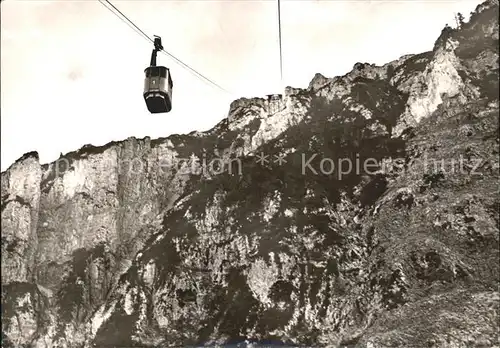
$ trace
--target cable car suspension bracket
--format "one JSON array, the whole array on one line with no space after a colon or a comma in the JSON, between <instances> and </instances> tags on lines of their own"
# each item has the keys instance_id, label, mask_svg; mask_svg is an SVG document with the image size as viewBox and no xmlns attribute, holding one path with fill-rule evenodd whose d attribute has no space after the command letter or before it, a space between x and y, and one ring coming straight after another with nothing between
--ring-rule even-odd
<instances>
[{"instance_id":1,"label":"cable car suspension bracket","mask_svg":"<svg viewBox=\"0 0 500 348\"><path fill-rule=\"evenodd\" d=\"M154 35L154 48L152 52L150 66L152 67L156 66L156 64L157 52L163 50L162 42L161 41L161 37Z\"/></svg>"}]
</instances>

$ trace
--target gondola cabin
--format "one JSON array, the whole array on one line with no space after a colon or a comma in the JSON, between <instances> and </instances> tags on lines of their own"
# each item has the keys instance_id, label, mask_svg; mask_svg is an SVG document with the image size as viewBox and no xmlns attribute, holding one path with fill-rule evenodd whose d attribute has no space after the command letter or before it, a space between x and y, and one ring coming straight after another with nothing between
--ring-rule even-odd
<instances>
[{"instance_id":1,"label":"gondola cabin","mask_svg":"<svg viewBox=\"0 0 500 348\"><path fill-rule=\"evenodd\" d=\"M148 109L151 113L166 113L172 110L172 95L173 83L169 69L163 66L156 66L156 56L158 51L163 50L161 43L161 38L155 37L154 43L155 47L153 50L151 58L150 66L144 70L145 74L144 91L143 95Z\"/></svg>"},{"instance_id":2,"label":"gondola cabin","mask_svg":"<svg viewBox=\"0 0 500 348\"><path fill-rule=\"evenodd\" d=\"M172 90L173 84L169 69L162 66L152 66L145 69L145 74L144 97L148 110L152 113L164 113L169 112L172 108Z\"/></svg>"}]
</instances>

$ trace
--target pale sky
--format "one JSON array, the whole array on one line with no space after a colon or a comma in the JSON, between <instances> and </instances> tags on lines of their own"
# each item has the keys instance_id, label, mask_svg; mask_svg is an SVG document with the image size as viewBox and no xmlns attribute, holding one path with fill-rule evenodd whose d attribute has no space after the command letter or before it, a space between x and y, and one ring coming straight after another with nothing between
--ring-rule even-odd
<instances>
[{"instance_id":1,"label":"pale sky","mask_svg":"<svg viewBox=\"0 0 500 348\"><path fill-rule=\"evenodd\" d=\"M454 12L462 12L467 20L470 14L481 1L475 0L389 1L281 0L283 64L283 82L280 82L276 0L202 0L110 1L149 36L160 35L166 50L232 93L228 95L207 84L164 54L159 53L157 64L170 67L173 80L173 110L166 114L149 114L143 98L144 70L149 64L152 45L98 2L90 0L77 1L7 0L1 3L1 166L2 172L24 153L37 150L42 164L55 160L60 154L78 149L85 144L99 145L133 136L154 138L209 129L226 116L231 101L240 97L261 97L271 93L282 93L286 85L305 88L317 72L329 77L342 75L350 71L356 62L383 64L409 53L419 53L430 50L445 24L454 25Z\"/></svg>"}]
</instances>

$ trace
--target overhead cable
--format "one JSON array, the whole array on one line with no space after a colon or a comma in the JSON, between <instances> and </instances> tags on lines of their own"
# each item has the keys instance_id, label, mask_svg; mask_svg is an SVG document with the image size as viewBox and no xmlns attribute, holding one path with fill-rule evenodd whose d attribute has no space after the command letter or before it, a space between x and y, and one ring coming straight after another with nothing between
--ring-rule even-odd
<instances>
[{"instance_id":1,"label":"overhead cable","mask_svg":"<svg viewBox=\"0 0 500 348\"><path fill-rule=\"evenodd\" d=\"M152 39L121 11L114 5L108 0L99 0L99 2L121 20L125 22L127 25L132 26L133 29L142 36L149 41L154 44L154 40ZM164 49L160 50L167 55L179 64L203 80L208 83L222 91L229 94L233 94L215 82L210 79L197 71ZM111 8L106 5L107 3Z\"/></svg>"}]
</instances>

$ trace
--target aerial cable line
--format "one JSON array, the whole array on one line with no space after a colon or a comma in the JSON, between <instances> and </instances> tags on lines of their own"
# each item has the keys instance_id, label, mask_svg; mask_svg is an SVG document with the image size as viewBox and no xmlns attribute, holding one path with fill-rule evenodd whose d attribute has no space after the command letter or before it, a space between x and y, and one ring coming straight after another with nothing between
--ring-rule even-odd
<instances>
[{"instance_id":1,"label":"aerial cable line","mask_svg":"<svg viewBox=\"0 0 500 348\"><path fill-rule=\"evenodd\" d=\"M146 34L139 30L128 22L124 21L123 18L118 15L109 7L105 4L105 0L99 0L100 3L114 15L131 28L139 34L144 36L146 39L151 41L151 40ZM154 44L154 41L153 42Z\"/></svg>"},{"instance_id":2,"label":"aerial cable line","mask_svg":"<svg viewBox=\"0 0 500 348\"><path fill-rule=\"evenodd\" d=\"M134 30L139 33L145 38L149 41L154 44L154 40L152 39L145 33L124 14L115 6L108 0L99 0L99 2L121 20L123 21L123 18L129 23L133 26ZM228 91L210 79L189 66L164 49L162 49L161 52L165 53L179 64L193 73L205 81L216 87L225 93L232 94ZM105 5L105 3L109 4L113 9L117 11L115 12L112 9ZM116 13L117 12L123 17L121 17Z\"/></svg>"},{"instance_id":3,"label":"aerial cable line","mask_svg":"<svg viewBox=\"0 0 500 348\"><path fill-rule=\"evenodd\" d=\"M282 54L282 48L281 29L281 17L280 4L280 0L277 0L278 6L278 25L279 45L279 49L280 69L280 75L281 83L283 83L283 73Z\"/></svg>"},{"instance_id":4,"label":"aerial cable line","mask_svg":"<svg viewBox=\"0 0 500 348\"><path fill-rule=\"evenodd\" d=\"M107 0L99 0L103 5L115 15L123 21L124 17L127 21L127 22L131 24L136 31L137 31L149 41L154 44L154 40L152 39L146 34L115 6L111 2ZM232 94L219 85L186 64L182 62L182 61L171 54L164 49L160 50L169 56L173 59L178 63L202 79L216 87L225 92L230 94ZM103 1L104 1L108 4L119 13L122 17L118 16L115 12L105 5Z\"/></svg>"},{"instance_id":5,"label":"aerial cable line","mask_svg":"<svg viewBox=\"0 0 500 348\"><path fill-rule=\"evenodd\" d=\"M199 77L208 82L214 86L227 93L231 93L205 76L195 70L188 65L184 63L180 60L164 49L160 50L168 55L178 63ZM136 25L124 14L109 1L107 0L103 0L108 4L114 9L123 17L140 33L149 41L154 44L154 40L152 39L146 34ZM102 3L102 0L98 0ZM115 15L117 14L112 11ZM121 17L117 16L121 19Z\"/></svg>"}]
</instances>

